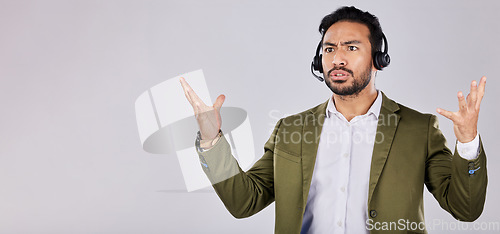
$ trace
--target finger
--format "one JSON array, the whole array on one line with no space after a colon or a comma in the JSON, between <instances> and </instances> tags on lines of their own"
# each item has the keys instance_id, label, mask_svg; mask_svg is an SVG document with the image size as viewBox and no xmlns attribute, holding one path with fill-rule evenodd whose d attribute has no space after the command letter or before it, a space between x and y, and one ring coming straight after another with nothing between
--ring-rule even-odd
<instances>
[{"instance_id":1,"label":"finger","mask_svg":"<svg viewBox=\"0 0 500 234\"><path fill-rule=\"evenodd\" d=\"M216 100L214 104L214 108L218 111L219 111L221 107L224 102L225 98L225 95L219 95Z\"/></svg>"},{"instance_id":2,"label":"finger","mask_svg":"<svg viewBox=\"0 0 500 234\"><path fill-rule=\"evenodd\" d=\"M486 81L487 78L484 76L483 76L480 81L478 88L478 92L476 106L476 110L479 110L482 99L485 93L485 89Z\"/></svg>"},{"instance_id":3,"label":"finger","mask_svg":"<svg viewBox=\"0 0 500 234\"><path fill-rule=\"evenodd\" d=\"M189 86L183 77L180 77L179 81L180 81L182 87L185 95L190 104L193 105L193 103L190 96L188 92Z\"/></svg>"},{"instance_id":4,"label":"finger","mask_svg":"<svg viewBox=\"0 0 500 234\"><path fill-rule=\"evenodd\" d=\"M470 92L468 100L468 107L472 108L475 107L477 99L477 83L475 80L471 82Z\"/></svg>"},{"instance_id":5,"label":"finger","mask_svg":"<svg viewBox=\"0 0 500 234\"><path fill-rule=\"evenodd\" d=\"M453 121L454 119L454 113L450 111L445 110L440 108L437 108L436 111L443 116Z\"/></svg>"},{"instance_id":6,"label":"finger","mask_svg":"<svg viewBox=\"0 0 500 234\"><path fill-rule=\"evenodd\" d=\"M464 111L466 107L466 101L464 97L462 92L460 92L462 91L458 92L457 96L459 104L459 111Z\"/></svg>"},{"instance_id":7,"label":"finger","mask_svg":"<svg viewBox=\"0 0 500 234\"><path fill-rule=\"evenodd\" d=\"M202 105L204 105L204 102L198 97L196 93L186 81L182 76L180 79L181 84L183 87L185 91L185 93L190 101L191 104Z\"/></svg>"}]
</instances>

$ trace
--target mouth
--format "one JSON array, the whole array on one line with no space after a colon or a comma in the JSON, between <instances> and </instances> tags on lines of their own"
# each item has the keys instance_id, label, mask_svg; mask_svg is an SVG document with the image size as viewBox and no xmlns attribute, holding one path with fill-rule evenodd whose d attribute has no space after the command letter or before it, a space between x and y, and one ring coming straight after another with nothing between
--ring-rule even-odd
<instances>
[{"instance_id":1,"label":"mouth","mask_svg":"<svg viewBox=\"0 0 500 234\"><path fill-rule=\"evenodd\" d=\"M350 73L346 71L342 70L331 70L329 73L329 77L334 81L343 81L347 80L350 75Z\"/></svg>"}]
</instances>

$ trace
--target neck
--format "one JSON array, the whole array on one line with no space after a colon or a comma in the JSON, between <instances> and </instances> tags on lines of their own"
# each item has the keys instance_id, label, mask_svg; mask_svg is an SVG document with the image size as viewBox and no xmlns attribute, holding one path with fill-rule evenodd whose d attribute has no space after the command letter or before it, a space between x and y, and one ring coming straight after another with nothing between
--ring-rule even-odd
<instances>
[{"instance_id":1,"label":"neck","mask_svg":"<svg viewBox=\"0 0 500 234\"><path fill-rule=\"evenodd\" d=\"M349 121L353 119L356 116L362 115L366 114L376 99L378 94L378 92L373 85L369 85L359 93L355 95L349 96L344 96L333 94L333 100L335 104L336 109Z\"/></svg>"}]
</instances>

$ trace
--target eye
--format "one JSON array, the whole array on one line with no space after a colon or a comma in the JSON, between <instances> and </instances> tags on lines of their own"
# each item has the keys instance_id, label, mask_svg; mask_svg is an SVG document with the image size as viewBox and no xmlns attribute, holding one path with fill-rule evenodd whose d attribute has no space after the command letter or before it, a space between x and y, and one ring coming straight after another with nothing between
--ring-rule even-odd
<instances>
[{"instance_id":1,"label":"eye","mask_svg":"<svg viewBox=\"0 0 500 234\"><path fill-rule=\"evenodd\" d=\"M350 51L354 51L358 50L358 47L354 46L348 46L348 50Z\"/></svg>"},{"instance_id":2,"label":"eye","mask_svg":"<svg viewBox=\"0 0 500 234\"><path fill-rule=\"evenodd\" d=\"M335 50L331 47L327 47L326 49L325 47L325 52L328 53L332 52Z\"/></svg>"}]
</instances>

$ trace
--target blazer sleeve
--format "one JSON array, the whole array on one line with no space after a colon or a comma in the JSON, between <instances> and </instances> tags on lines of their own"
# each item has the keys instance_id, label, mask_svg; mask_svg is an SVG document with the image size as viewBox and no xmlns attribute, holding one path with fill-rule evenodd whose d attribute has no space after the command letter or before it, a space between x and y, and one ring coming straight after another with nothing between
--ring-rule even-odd
<instances>
[{"instance_id":1,"label":"blazer sleeve","mask_svg":"<svg viewBox=\"0 0 500 234\"><path fill-rule=\"evenodd\" d=\"M451 214L456 220L472 222L477 219L481 214L483 210L486 194L487 180L486 157L481 140L479 155L476 159L469 161L460 157L455 146L455 152L453 155L446 145L446 140L438 126L437 116L431 115L428 128L428 137L425 179L425 183L428 189L439 203L441 207Z\"/></svg>"},{"instance_id":2,"label":"blazer sleeve","mask_svg":"<svg viewBox=\"0 0 500 234\"><path fill-rule=\"evenodd\" d=\"M264 154L246 173L241 169L231 153L230 147L224 136L208 151L198 152L203 170L211 182L217 194L220 198L229 212L236 218L243 218L248 217L258 212L266 207L274 201L274 168L273 163L275 139L277 132L282 120L277 123L271 136L264 146Z\"/></svg>"}]
</instances>

